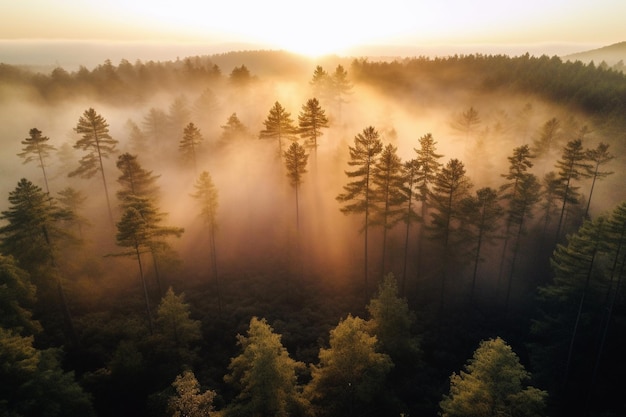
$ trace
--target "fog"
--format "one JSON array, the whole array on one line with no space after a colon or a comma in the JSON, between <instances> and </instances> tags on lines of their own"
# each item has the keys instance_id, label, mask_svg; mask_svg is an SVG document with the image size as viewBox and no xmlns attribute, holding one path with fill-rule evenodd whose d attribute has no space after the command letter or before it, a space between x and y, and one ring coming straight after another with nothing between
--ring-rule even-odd
<instances>
[{"instance_id":1,"label":"fog","mask_svg":"<svg viewBox=\"0 0 626 417\"><path fill-rule=\"evenodd\" d=\"M43 187L42 172L35 163L23 164L17 156L30 129L37 127L58 150L64 149L64 158L75 158L70 167L61 161L59 151L46 161L53 196L68 185L82 191L89 198L81 215L89 219L91 227L84 232L90 250L105 266L103 274L118 274L125 261L102 256L116 251L114 232L108 223L100 175L88 180L67 177L67 172L76 168L82 153L71 148L78 138L73 129L84 111L92 107L107 120L119 151L137 154L139 163L157 175L161 193L159 208L168 214L163 224L186 228L183 237L170 241L182 262L169 277L170 281L201 280L209 276L208 230L199 217L200 210L193 198L194 184L201 171L209 171L219 192L217 256L221 274L236 274L247 270L286 271L294 275L299 269L309 279L340 285L352 282L362 275L362 219L360 215L343 215L335 198L347 182L348 148L356 135L371 124L378 130L384 144L393 143L403 161L413 158L421 136L432 133L443 164L454 157L464 163L475 190L487 186L498 188L508 168L507 158L514 148L537 139L544 123L554 117L562 121L563 130L557 148L561 148L585 124L593 131L585 140L585 147L594 148L599 141L612 142L592 120L570 108L547 103L533 96L505 96L497 91L476 90L469 81L466 89L454 85L447 88L426 81L401 93L385 91L352 79L353 89L342 104L321 101L331 124L320 139L317 157L310 155L307 173L299 191L300 230L296 230L294 189L288 184L283 160L277 156L277 143L257 138L272 105L278 100L296 122L302 106L313 94L309 82L315 68L312 64L309 70L285 76L252 74L254 80L243 86L232 85L226 76L233 68L222 68L224 76L201 87L183 85L173 91L149 92L138 102L118 104L100 101L87 93L51 103L33 97L32 91L3 86L0 113L2 156L0 194L0 208L8 208L8 196L22 176ZM144 119L153 107L168 114L177 98L185 103L190 117L182 123L194 122L201 129L204 139L197 157L197 172L188 164L182 164L178 147L182 134L182 128L161 139L148 137L144 149L137 153L126 122L131 121L145 131ZM597 214L618 204L623 196L615 190L620 181L618 174L597 183L591 213ZM403 225L399 224L390 234L390 270L399 275L402 270ZM234 112L250 134L225 144L220 138L225 124ZM478 111L480 123L473 132L460 132L452 126L470 107ZM115 194L119 172L115 166L116 156L106 160L105 171L113 207L118 205ZM553 169L558 153L536 160L532 171L540 178ZM373 265L378 265L381 228L373 228L370 247ZM216 101L210 111L198 109L198 99L209 89ZM342 61L324 63L329 74ZM581 181L581 192L588 193L590 181ZM416 242L419 225L412 228L411 242ZM611 170L619 171L619 158L611 164ZM113 281L128 282L128 277L114 276ZM415 274L415 265L412 261L410 274ZM114 215L117 222L120 214L116 207ZM123 273L134 275L132 268Z\"/></svg>"}]
</instances>

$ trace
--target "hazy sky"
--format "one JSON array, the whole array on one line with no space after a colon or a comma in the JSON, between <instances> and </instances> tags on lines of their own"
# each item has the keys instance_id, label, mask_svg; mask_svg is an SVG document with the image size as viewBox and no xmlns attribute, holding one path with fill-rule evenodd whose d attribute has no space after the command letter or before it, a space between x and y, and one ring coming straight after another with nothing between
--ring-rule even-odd
<instances>
[{"instance_id":1,"label":"hazy sky","mask_svg":"<svg viewBox=\"0 0 626 417\"><path fill-rule=\"evenodd\" d=\"M0 16L0 39L48 39L80 40L224 43L244 42L275 49L284 49L305 53L340 52L360 44L432 45L505 44L534 44L538 43L604 45L626 40L626 0L427 0L386 0L370 1L332 0L296 1L292 0L221 0L217 1L171 0L21 0L4 2Z\"/></svg>"}]
</instances>

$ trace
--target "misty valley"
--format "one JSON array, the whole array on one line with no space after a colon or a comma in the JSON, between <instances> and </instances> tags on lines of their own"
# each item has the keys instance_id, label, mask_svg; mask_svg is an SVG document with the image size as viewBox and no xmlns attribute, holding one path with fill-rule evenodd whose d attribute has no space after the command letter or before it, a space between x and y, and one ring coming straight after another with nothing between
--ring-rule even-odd
<instances>
[{"instance_id":1,"label":"misty valley","mask_svg":"<svg viewBox=\"0 0 626 417\"><path fill-rule=\"evenodd\" d=\"M0 414L8 416L561 416L617 416L626 413L619 376L626 372L626 291L626 199L623 176L626 146L626 77L621 69L546 56L458 55L445 58L357 59L331 56L315 60L280 51L248 51L156 62L107 61L91 69L40 69L0 64L0 114L2 154L0 193Z\"/></svg>"}]
</instances>

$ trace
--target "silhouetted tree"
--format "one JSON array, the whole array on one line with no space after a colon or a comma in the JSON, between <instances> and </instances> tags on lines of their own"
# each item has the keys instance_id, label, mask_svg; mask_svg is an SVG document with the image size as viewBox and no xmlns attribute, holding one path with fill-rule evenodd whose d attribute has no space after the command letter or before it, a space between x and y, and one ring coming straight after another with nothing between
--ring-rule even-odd
<instances>
[{"instance_id":1,"label":"silhouetted tree","mask_svg":"<svg viewBox=\"0 0 626 417\"><path fill-rule=\"evenodd\" d=\"M324 67L318 65L315 69L311 80L309 83L312 88L312 96L317 97L323 102L327 104L332 95L332 80L328 73L322 68Z\"/></svg>"},{"instance_id":2,"label":"silhouetted tree","mask_svg":"<svg viewBox=\"0 0 626 417\"><path fill-rule=\"evenodd\" d=\"M336 197L337 201L348 204L340 209L344 214L364 214L363 230L364 232L364 281L366 295L368 291L368 230L371 223L370 215L375 208L374 189L374 184L372 179L374 167L383 148L382 142L379 138L379 134L374 127L371 126L366 128L354 138L354 147L349 146L350 159L348 166L356 167L354 171L344 171L349 179L355 179L343 187L345 192L340 194Z\"/></svg>"},{"instance_id":3,"label":"silhouetted tree","mask_svg":"<svg viewBox=\"0 0 626 417\"><path fill-rule=\"evenodd\" d=\"M451 159L441 170L434 179L432 192L430 193L432 206L434 210L431 214L433 223L429 226L430 238L441 244L442 256L441 260L442 268L441 277L440 312L443 312L445 297L448 265L452 260L450 256L453 247L457 245L460 236L456 235L461 217L461 201L468 196L472 185L466 173L463 163L457 159Z\"/></svg>"},{"instance_id":4,"label":"silhouetted tree","mask_svg":"<svg viewBox=\"0 0 626 417\"><path fill-rule=\"evenodd\" d=\"M149 109L148 113L144 117L142 123L145 134L149 140L158 143L162 143L166 138L168 134L168 121L167 114L162 109L154 108L155 107Z\"/></svg>"},{"instance_id":5,"label":"silhouetted tree","mask_svg":"<svg viewBox=\"0 0 626 417\"><path fill-rule=\"evenodd\" d=\"M518 226L514 236L515 242L508 281L505 303L505 311L508 311L509 302L516 262L519 251L521 237L524 232L525 221L533 217L533 209L540 198L540 185L535 175L526 172L520 179L518 186L518 191L517 196L510 201L510 205L508 211L509 218L512 226Z\"/></svg>"},{"instance_id":6,"label":"silhouetted tree","mask_svg":"<svg viewBox=\"0 0 626 417\"><path fill-rule=\"evenodd\" d=\"M282 155L282 139L294 139L297 131L291 118L291 114L282 107L278 101L277 101L271 109L265 121L263 122L265 129L261 130L259 136L262 139L276 139L278 142L278 156Z\"/></svg>"},{"instance_id":7,"label":"silhouetted tree","mask_svg":"<svg viewBox=\"0 0 626 417\"><path fill-rule=\"evenodd\" d=\"M137 153L145 151L148 144L148 140L147 136L132 119L128 119L125 125L125 127L128 132L128 141L130 145L130 149L133 153Z\"/></svg>"},{"instance_id":8,"label":"silhouetted tree","mask_svg":"<svg viewBox=\"0 0 626 417\"><path fill-rule=\"evenodd\" d=\"M415 198L415 189L418 177L419 167L417 159L412 159L404 163L403 170L404 173L403 178L404 181L401 190L406 206L402 219L406 225L406 229L404 247L404 254L402 279L400 287L400 294L404 296L406 285L409 241L411 224L423 220L416 212L413 205L413 201Z\"/></svg>"},{"instance_id":9,"label":"silhouetted tree","mask_svg":"<svg viewBox=\"0 0 626 417\"><path fill-rule=\"evenodd\" d=\"M556 232L556 241L560 240L563 222L568 204L578 204L580 196L578 191L579 187L575 186L573 183L588 175L591 166L587 161L587 154L583 148L581 139L570 140L564 148L560 161L559 159L555 166L558 170L558 175L560 182L560 186L557 190L557 194L561 203L561 210Z\"/></svg>"},{"instance_id":10,"label":"silhouetted tree","mask_svg":"<svg viewBox=\"0 0 626 417\"><path fill-rule=\"evenodd\" d=\"M46 164L45 159L49 157L51 151L56 151L55 147L46 143L49 139L47 136L42 136L42 132L36 128L32 128L29 132L30 137L25 139L21 142L24 147L21 153L18 154L19 157L24 158L24 164L36 160L39 166L42 170L46 192L46 193L50 193L46 171Z\"/></svg>"},{"instance_id":11,"label":"silhouetted tree","mask_svg":"<svg viewBox=\"0 0 626 417\"><path fill-rule=\"evenodd\" d=\"M476 191L476 196L468 197L462 201L462 209L464 221L469 228L470 238L472 240L473 266L472 281L470 293L470 303L472 303L475 291L477 275L479 263L484 260L481 257L481 251L484 243L492 243L498 237L497 233L499 229L499 222L505 212L498 202L498 193L493 189L489 187L485 187Z\"/></svg>"},{"instance_id":12,"label":"silhouetted tree","mask_svg":"<svg viewBox=\"0 0 626 417\"><path fill-rule=\"evenodd\" d=\"M587 205L585 211L585 218L587 218L596 181L596 180L605 178L614 173L611 171L600 171L601 166L611 161L615 157L608 151L609 145L602 142L601 141L595 149L590 149L586 151L587 155L586 156L587 160L591 163L587 174L592 178L592 182L589 194Z\"/></svg>"},{"instance_id":13,"label":"silhouetted tree","mask_svg":"<svg viewBox=\"0 0 626 417\"><path fill-rule=\"evenodd\" d=\"M402 206L405 201L405 196L403 193L404 176L402 163L400 158L397 154L397 148L389 143L383 150L374 167L372 174L372 179L374 186L374 198L377 204L373 213L372 222L383 227L382 255L381 260L381 274L383 277L386 272L385 267L387 233L397 222L401 220Z\"/></svg>"},{"instance_id":14,"label":"silhouetted tree","mask_svg":"<svg viewBox=\"0 0 626 417\"><path fill-rule=\"evenodd\" d=\"M189 109L187 99L183 96L179 96L170 104L167 116L168 136L172 136L172 139L179 137L180 134L190 122L191 116L191 112Z\"/></svg>"},{"instance_id":15,"label":"silhouetted tree","mask_svg":"<svg viewBox=\"0 0 626 417\"><path fill-rule=\"evenodd\" d=\"M300 386L298 386L296 372L304 367L303 363L294 361L281 343L281 336L275 333L265 320L252 317L246 336L238 335L237 342L241 349L241 353L230 361L228 368L230 372L223 378L227 383L231 384L239 391L235 399L225 411L225 416L280 416L284 417L301 414L308 406L307 402L303 399Z\"/></svg>"},{"instance_id":16,"label":"silhouetted tree","mask_svg":"<svg viewBox=\"0 0 626 417\"><path fill-rule=\"evenodd\" d=\"M90 178L100 172L102 178L108 211L111 223L113 225L113 216L110 203L103 162L103 158L107 158L111 155L116 153L115 147L118 142L109 135L109 126L105 119L92 108L88 108L79 119L77 126L74 129L81 137L73 147L88 152L81 160L79 168L69 173L69 177L78 176L85 178Z\"/></svg>"},{"instance_id":17,"label":"silhouetted tree","mask_svg":"<svg viewBox=\"0 0 626 417\"><path fill-rule=\"evenodd\" d=\"M469 416L484 417L493 417L507 415L525 417L538 417L543 416L546 404L547 393L532 386L525 386L531 375L526 371L516 355L508 344L499 338L483 341L459 374L453 373L450 379L450 392L444 396L440 403L441 417L465 417Z\"/></svg>"},{"instance_id":18,"label":"silhouetted tree","mask_svg":"<svg viewBox=\"0 0 626 417\"><path fill-rule=\"evenodd\" d=\"M83 227L90 224L89 220L82 216L80 214L84 206L84 204L87 199L84 193L71 187L66 187L58 193L58 200L66 210L72 213L72 217L69 221L70 225L77 227L78 231L78 236L82 239L83 231Z\"/></svg>"},{"instance_id":19,"label":"silhouetted tree","mask_svg":"<svg viewBox=\"0 0 626 417\"><path fill-rule=\"evenodd\" d=\"M213 273L216 284L216 292L218 300L218 310L221 311L221 303L220 288L218 276L216 240L217 226L218 191L215 186L210 175L207 171L203 171L200 175L194 186L196 192L190 196L197 200L201 211L200 215L208 227L209 231L210 249L210 256Z\"/></svg>"},{"instance_id":20,"label":"silhouetted tree","mask_svg":"<svg viewBox=\"0 0 626 417\"><path fill-rule=\"evenodd\" d=\"M331 79L331 83L333 94L333 99L336 103L338 115L338 120L341 121L342 117L342 105L349 102L346 99L352 92L353 85L348 78L348 74L342 65L338 65L332 75Z\"/></svg>"},{"instance_id":21,"label":"silhouetted tree","mask_svg":"<svg viewBox=\"0 0 626 417\"><path fill-rule=\"evenodd\" d=\"M462 112L461 115L457 116L451 123L451 127L456 130L460 132L464 137L466 147L472 135L480 124L482 123L482 121L477 110L471 107L466 111Z\"/></svg>"},{"instance_id":22,"label":"silhouetted tree","mask_svg":"<svg viewBox=\"0 0 626 417\"><path fill-rule=\"evenodd\" d=\"M305 139L304 146L309 149L313 149L316 156L317 154L318 142L318 138L323 135L322 128L328 128L328 119L325 114L325 112L320 106L319 101L315 98L309 100L302 106L302 110L298 116L299 132L300 136Z\"/></svg>"},{"instance_id":23,"label":"silhouetted tree","mask_svg":"<svg viewBox=\"0 0 626 417\"><path fill-rule=\"evenodd\" d=\"M193 123L189 123L184 129L182 139L179 143L179 149L185 162L190 162L193 164L194 172L197 172L197 157L198 149L203 140L201 132Z\"/></svg>"},{"instance_id":24,"label":"silhouetted tree","mask_svg":"<svg viewBox=\"0 0 626 417\"><path fill-rule=\"evenodd\" d=\"M296 228L299 234L300 227L299 216L299 190L302 180L303 175L307 172L306 167L309 155L306 152L304 147L295 142L294 141L283 155L285 159L285 164L287 171L287 177L289 178L290 184L295 190L296 223Z\"/></svg>"}]
</instances>

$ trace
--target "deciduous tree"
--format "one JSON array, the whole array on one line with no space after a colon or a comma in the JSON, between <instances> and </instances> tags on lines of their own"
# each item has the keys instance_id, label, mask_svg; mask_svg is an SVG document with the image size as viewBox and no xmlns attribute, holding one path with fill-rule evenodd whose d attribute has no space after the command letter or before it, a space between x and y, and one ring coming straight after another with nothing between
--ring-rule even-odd
<instances>
[{"instance_id":1,"label":"deciduous tree","mask_svg":"<svg viewBox=\"0 0 626 417\"><path fill-rule=\"evenodd\" d=\"M188 370L177 376L172 384L175 391L175 395L171 396L168 401L168 413L173 417L210 417L213 413L214 408L213 403L216 396L215 391L209 390L202 392L201 387L193 372Z\"/></svg>"}]
</instances>

